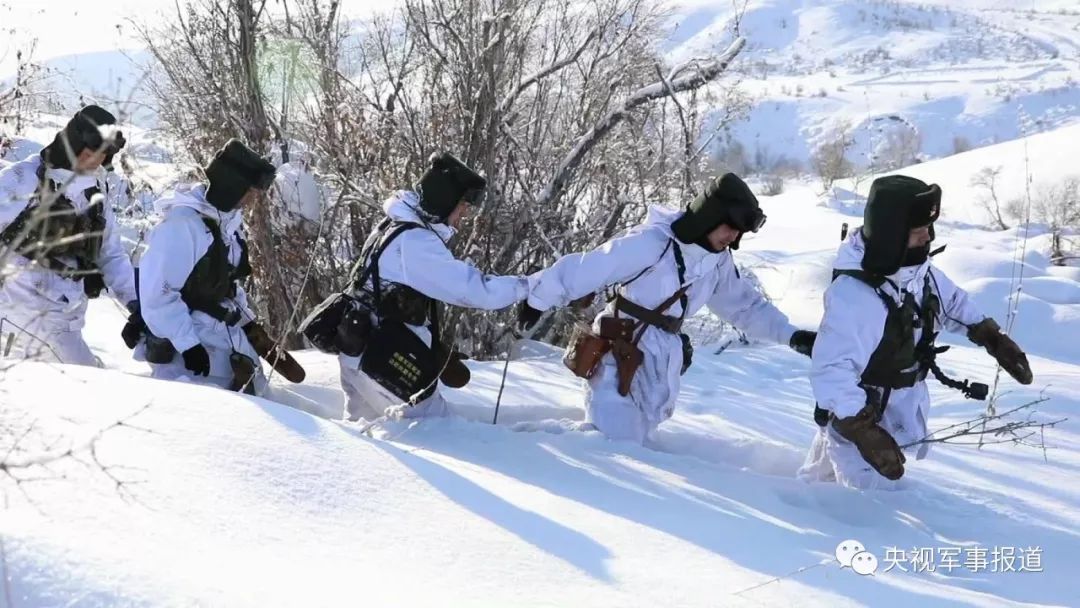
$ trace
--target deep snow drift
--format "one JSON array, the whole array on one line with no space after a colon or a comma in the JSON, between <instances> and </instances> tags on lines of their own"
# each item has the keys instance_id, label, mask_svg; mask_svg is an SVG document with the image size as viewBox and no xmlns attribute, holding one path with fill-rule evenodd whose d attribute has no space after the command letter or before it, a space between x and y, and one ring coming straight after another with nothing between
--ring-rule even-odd
<instances>
[{"instance_id":1,"label":"deep snow drift","mask_svg":"<svg viewBox=\"0 0 1080 608\"><path fill-rule=\"evenodd\" d=\"M1046 433L1047 450L1013 446L935 446L926 461L910 461L905 486L900 492L859 492L793 479L814 432L807 360L781 346L699 344L675 414L648 448L608 441L596 433L567 431L553 419L580 419L581 386L560 365L558 350L535 343L520 344L510 365L498 428L490 425L503 363L471 362L473 381L465 390L447 392L457 418L379 425L370 436L339 420L342 404L335 359L311 351L300 353L310 381L297 387L276 381L269 401L242 397L214 389L153 381L121 345L122 307L104 298L93 303L86 336L110 372L31 363L15 365L0 376L0 425L10 430L0 452L11 463L75 451L75 456L13 473L22 483L0 474L0 561L4 606L207 605L372 605L747 606L1078 605L1080 596L1074 577L1080 562L1080 433L1073 419ZM859 224L860 198L841 190L819 197L816 185L791 185L783 195L762 199L770 222L736 254L798 326L816 327L841 222ZM1003 377L1001 410L1046 395L1036 419L1076 418L1080 399L1080 287L1077 269L1048 267L1045 234L1033 226L1026 246L1024 290L1013 333L1030 354L1036 384L1024 388ZM1010 167L1004 197L1022 191L1023 141L915 167L911 172L941 181L946 195L938 239L950 246L937 263L973 294L985 311L1004 321L1019 232L983 229L966 180L989 160ZM1026 153L1049 178L1078 148L1075 128L1028 139ZM942 366L954 376L991 382L995 370L988 356L956 336ZM973 418L985 407L932 382L934 429ZM844 540L858 540L879 562L875 576L861 576L837 563L833 550Z\"/></svg>"}]
</instances>

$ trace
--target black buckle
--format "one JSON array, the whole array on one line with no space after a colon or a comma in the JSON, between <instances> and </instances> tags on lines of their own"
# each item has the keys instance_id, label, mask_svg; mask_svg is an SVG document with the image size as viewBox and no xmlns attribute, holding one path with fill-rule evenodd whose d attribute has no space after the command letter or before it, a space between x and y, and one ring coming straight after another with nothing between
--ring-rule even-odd
<instances>
[{"instance_id":1,"label":"black buckle","mask_svg":"<svg viewBox=\"0 0 1080 608\"><path fill-rule=\"evenodd\" d=\"M975 400L983 401L987 398L989 391L988 385L983 383L965 381L965 386L964 393L967 398Z\"/></svg>"}]
</instances>

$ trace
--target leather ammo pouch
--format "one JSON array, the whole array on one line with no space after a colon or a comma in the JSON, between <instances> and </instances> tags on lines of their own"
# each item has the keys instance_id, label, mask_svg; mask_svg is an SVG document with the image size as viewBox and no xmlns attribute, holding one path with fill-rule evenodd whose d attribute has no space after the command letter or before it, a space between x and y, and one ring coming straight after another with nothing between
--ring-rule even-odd
<instances>
[{"instance_id":1,"label":"leather ammo pouch","mask_svg":"<svg viewBox=\"0 0 1080 608\"><path fill-rule=\"evenodd\" d=\"M255 387L254 387L257 365L250 357L234 351L230 356L229 360L231 369L233 374L229 389L235 392L240 392L250 395L255 395Z\"/></svg>"},{"instance_id":2,"label":"leather ammo pouch","mask_svg":"<svg viewBox=\"0 0 1080 608\"><path fill-rule=\"evenodd\" d=\"M612 340L612 353L615 360L618 380L617 389L619 394L624 397L629 394L633 378L639 368L643 362L644 356L637 344L647 325L643 323L636 338L631 341L620 339Z\"/></svg>"},{"instance_id":3,"label":"leather ammo pouch","mask_svg":"<svg viewBox=\"0 0 1080 608\"><path fill-rule=\"evenodd\" d=\"M592 377L602 357L611 347L611 341L594 334L589 326L584 324L577 324L574 328L563 358L564 365L576 376L587 379Z\"/></svg>"}]
</instances>

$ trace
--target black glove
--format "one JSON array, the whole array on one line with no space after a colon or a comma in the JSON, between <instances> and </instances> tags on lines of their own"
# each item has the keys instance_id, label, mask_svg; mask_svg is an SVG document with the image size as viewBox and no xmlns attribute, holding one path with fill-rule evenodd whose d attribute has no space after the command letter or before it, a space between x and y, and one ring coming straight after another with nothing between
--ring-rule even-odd
<instances>
[{"instance_id":1,"label":"black glove","mask_svg":"<svg viewBox=\"0 0 1080 608\"><path fill-rule=\"evenodd\" d=\"M680 375L685 374L692 364L693 354L693 347L690 337L684 333L680 333L679 336L682 343L682 350L683 360Z\"/></svg>"},{"instance_id":2,"label":"black glove","mask_svg":"<svg viewBox=\"0 0 1080 608\"><path fill-rule=\"evenodd\" d=\"M527 331L533 328L542 316L543 312L530 306L526 301L522 301L519 306L518 313L518 327L520 331Z\"/></svg>"},{"instance_id":3,"label":"black glove","mask_svg":"<svg viewBox=\"0 0 1080 608\"><path fill-rule=\"evenodd\" d=\"M905 456L893 437L883 428L876 423L872 406L866 405L857 415L844 418L834 418L832 422L833 429L844 438L855 444L862 458L881 475L891 480L899 480L904 473Z\"/></svg>"},{"instance_id":4,"label":"black glove","mask_svg":"<svg viewBox=\"0 0 1080 608\"><path fill-rule=\"evenodd\" d=\"M817 332L805 330L796 330L790 339L789 346L798 353L810 357L816 340Z\"/></svg>"},{"instance_id":5,"label":"black glove","mask_svg":"<svg viewBox=\"0 0 1080 608\"><path fill-rule=\"evenodd\" d=\"M141 315L139 303L136 299L126 305L130 313L126 323L122 329L121 336L126 346L130 349L134 349L143 335L147 328Z\"/></svg>"},{"instance_id":6,"label":"black glove","mask_svg":"<svg viewBox=\"0 0 1080 608\"><path fill-rule=\"evenodd\" d=\"M197 376L208 376L210 371L210 362L208 352L201 344L197 344L182 353L185 368L192 372Z\"/></svg>"}]
</instances>

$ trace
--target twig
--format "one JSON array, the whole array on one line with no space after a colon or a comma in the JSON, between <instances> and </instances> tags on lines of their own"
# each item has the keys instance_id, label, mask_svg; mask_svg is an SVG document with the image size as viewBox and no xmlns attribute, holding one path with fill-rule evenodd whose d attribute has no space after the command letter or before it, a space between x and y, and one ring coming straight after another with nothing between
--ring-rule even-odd
<instances>
[{"instance_id":1,"label":"twig","mask_svg":"<svg viewBox=\"0 0 1080 608\"><path fill-rule=\"evenodd\" d=\"M1046 447L1044 442L1040 444L1029 444L1025 441L1035 434L1034 430L1022 436L1018 433L1027 429L1036 429L1044 434L1045 428L1052 428L1068 419L1066 418L1045 422L1041 422L1028 418L1016 421L1005 421L1003 419L1018 411L1031 408L1036 405L1048 401L1046 396L1021 405L999 414L983 415L977 418L947 426L932 432L922 439L902 445L901 449L924 444L939 443L948 443L956 445L970 445L981 446L987 444L1012 443L1022 445L1032 445L1043 448L1046 458ZM978 437L978 442L951 441L955 439L973 436ZM998 441L986 441L987 436L1001 437L1009 436ZM989 426L994 421L1004 421L997 426Z\"/></svg>"}]
</instances>

